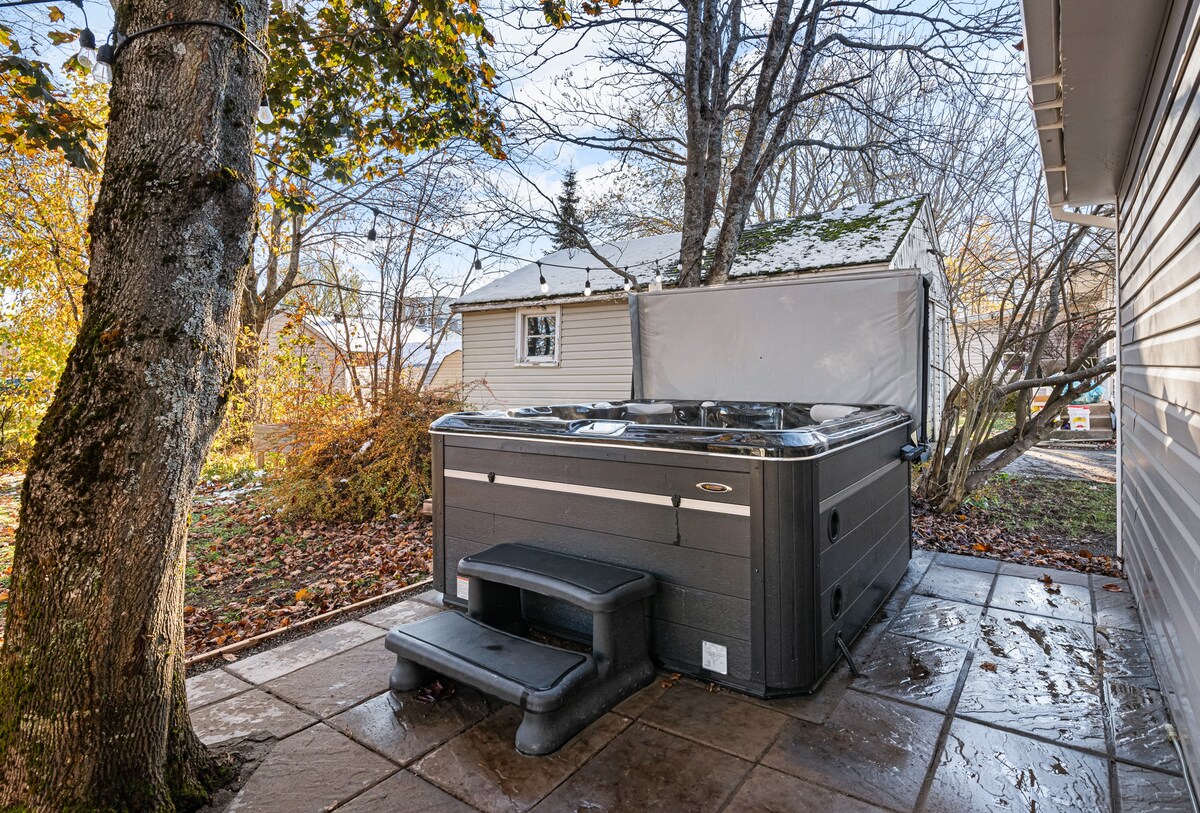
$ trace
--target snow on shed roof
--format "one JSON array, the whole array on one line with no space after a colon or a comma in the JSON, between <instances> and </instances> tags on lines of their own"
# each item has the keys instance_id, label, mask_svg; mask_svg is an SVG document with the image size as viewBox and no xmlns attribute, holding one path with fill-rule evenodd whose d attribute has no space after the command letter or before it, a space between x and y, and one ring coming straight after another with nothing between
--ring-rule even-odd
<instances>
[{"instance_id":1,"label":"snow on shed roof","mask_svg":"<svg viewBox=\"0 0 1200 813\"><path fill-rule=\"evenodd\" d=\"M910 230L925 200L923 195L901 199L839 208L822 213L746 227L730 277L737 279L888 263ZM537 262L528 264L460 297L454 305L468 307L513 301L550 300L581 295L589 267L592 290L598 294L622 291L624 279L601 265L595 256L583 249L565 249L548 254L541 260L549 292L541 294ZM615 266L625 268L644 285L654 280L656 265L662 268L668 286L673 278L678 258L680 233L675 233L599 244L595 247ZM717 235L714 228L706 241L711 245Z\"/></svg>"}]
</instances>

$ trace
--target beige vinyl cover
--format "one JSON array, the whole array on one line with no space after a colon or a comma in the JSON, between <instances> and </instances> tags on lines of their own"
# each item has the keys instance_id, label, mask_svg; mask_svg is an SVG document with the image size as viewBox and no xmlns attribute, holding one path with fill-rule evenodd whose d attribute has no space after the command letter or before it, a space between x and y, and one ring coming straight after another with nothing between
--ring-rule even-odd
<instances>
[{"instance_id":1,"label":"beige vinyl cover","mask_svg":"<svg viewBox=\"0 0 1200 813\"><path fill-rule=\"evenodd\" d=\"M865 403L897 405L915 417L921 415L923 286L917 270L890 270L868 274L822 275L781 281L647 292L630 297L635 347L634 396L647 399L703 399L749 401Z\"/></svg>"}]
</instances>

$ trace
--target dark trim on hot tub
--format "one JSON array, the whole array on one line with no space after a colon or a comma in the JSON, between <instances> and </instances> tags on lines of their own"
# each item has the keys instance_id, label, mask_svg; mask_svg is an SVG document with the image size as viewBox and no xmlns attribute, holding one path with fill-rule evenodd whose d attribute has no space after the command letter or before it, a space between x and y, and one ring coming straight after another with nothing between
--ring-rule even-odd
<instances>
[{"instance_id":1,"label":"dark trim on hot tub","mask_svg":"<svg viewBox=\"0 0 1200 813\"><path fill-rule=\"evenodd\" d=\"M725 458L761 460L765 462L790 463L817 460L873 440L875 436L868 436L814 454L791 456L769 456L765 454L753 454L751 450L740 452L727 452L674 448L661 446L645 447L629 447L649 451ZM607 446L621 448L623 444L617 444L605 439L589 440L565 440L565 439L507 435L459 430L443 430L431 429L430 434L451 437L485 438L504 441L511 441L518 439L523 442L544 443L580 447L588 447ZM888 428L893 429L906 424L899 424Z\"/></svg>"}]
</instances>

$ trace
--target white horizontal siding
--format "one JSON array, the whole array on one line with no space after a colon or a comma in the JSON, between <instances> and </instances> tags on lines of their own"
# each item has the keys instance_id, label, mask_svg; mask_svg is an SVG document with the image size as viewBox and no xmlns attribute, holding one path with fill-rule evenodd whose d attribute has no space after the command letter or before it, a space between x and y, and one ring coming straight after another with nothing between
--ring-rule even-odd
<instances>
[{"instance_id":1,"label":"white horizontal siding","mask_svg":"<svg viewBox=\"0 0 1200 813\"><path fill-rule=\"evenodd\" d=\"M428 389L440 389L458 387L462 382L462 350L455 350L446 356L439 365L435 373L427 384Z\"/></svg>"},{"instance_id":2,"label":"white horizontal siding","mask_svg":"<svg viewBox=\"0 0 1200 813\"><path fill-rule=\"evenodd\" d=\"M1135 169L1129 173L1119 206L1120 384L1122 533L1126 565L1138 599L1164 687L1192 765L1200 765L1200 486L1200 192L1200 99L1200 57L1196 53L1200 0L1175 2L1131 160Z\"/></svg>"},{"instance_id":3,"label":"white horizontal siding","mask_svg":"<svg viewBox=\"0 0 1200 813\"><path fill-rule=\"evenodd\" d=\"M468 401L482 408L527 406L607 400L623 400L630 396L632 373L631 337L628 304L624 301L565 305L561 308L560 357L558 366L520 366L515 363L516 319L514 309L463 313L463 381L468 384Z\"/></svg>"}]
</instances>

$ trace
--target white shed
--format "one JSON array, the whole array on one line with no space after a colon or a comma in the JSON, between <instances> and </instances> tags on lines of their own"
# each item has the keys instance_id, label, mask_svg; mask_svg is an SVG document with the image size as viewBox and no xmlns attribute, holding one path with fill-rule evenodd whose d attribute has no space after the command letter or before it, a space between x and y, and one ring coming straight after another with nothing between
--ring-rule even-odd
<instances>
[{"instance_id":1,"label":"white shed","mask_svg":"<svg viewBox=\"0 0 1200 813\"><path fill-rule=\"evenodd\" d=\"M622 277L605 268L589 251L573 249L558 251L462 296L452 307L462 318L462 373L471 403L486 408L627 399L631 393L633 362L628 298ZM931 409L936 415L945 393L946 309L947 285L927 198L914 197L850 207L747 227L729 284L793 279L802 274L838 275L875 273L890 269L914 269L931 279ZM660 273L666 288L673 286L681 236L677 233L598 245L598 249L613 265L626 269L645 285L652 285ZM585 284L590 281L591 295L584 296ZM542 277L548 290L542 294Z\"/></svg>"}]
</instances>

